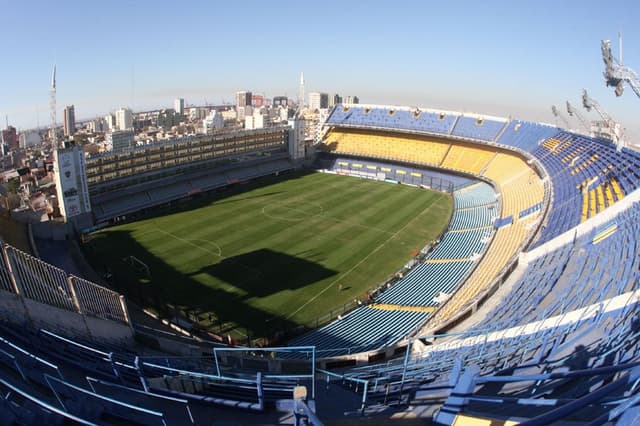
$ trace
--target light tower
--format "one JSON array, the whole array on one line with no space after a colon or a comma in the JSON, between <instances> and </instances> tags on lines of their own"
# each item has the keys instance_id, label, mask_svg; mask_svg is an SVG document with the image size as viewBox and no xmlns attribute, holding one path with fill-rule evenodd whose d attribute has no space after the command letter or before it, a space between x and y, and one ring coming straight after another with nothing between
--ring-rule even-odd
<instances>
[{"instance_id":1,"label":"light tower","mask_svg":"<svg viewBox=\"0 0 640 426\"><path fill-rule=\"evenodd\" d=\"M566 129L569 129L570 127L569 123L566 118L562 115L555 105L552 105L551 107L552 113L556 119L559 119L564 124Z\"/></svg>"},{"instance_id":2,"label":"light tower","mask_svg":"<svg viewBox=\"0 0 640 426\"><path fill-rule=\"evenodd\" d=\"M607 86L614 87L616 96L622 96L624 89L624 83L629 84L637 96L640 97L640 80L637 73L630 68L623 65L622 50L622 37L619 33L619 59L615 58L612 53L610 40L601 40L601 50L605 68L604 75Z\"/></svg>"},{"instance_id":3,"label":"light tower","mask_svg":"<svg viewBox=\"0 0 640 426\"><path fill-rule=\"evenodd\" d=\"M57 119L56 114L56 65L54 64L52 75L50 93L50 114L51 120L52 142L52 148L57 151L58 148L58 144L56 126Z\"/></svg>"},{"instance_id":4,"label":"light tower","mask_svg":"<svg viewBox=\"0 0 640 426\"><path fill-rule=\"evenodd\" d=\"M616 144L618 149L620 149L626 145L623 138L621 125L612 118L600 105L596 100L590 97L585 89L583 89L583 97L582 95L583 106L587 111L591 111L592 108L599 114L602 119L601 121L592 121L591 131L595 136L611 140L612 142Z\"/></svg>"},{"instance_id":5,"label":"light tower","mask_svg":"<svg viewBox=\"0 0 640 426\"><path fill-rule=\"evenodd\" d=\"M566 104L567 112L570 116L578 118L579 122L580 122L587 132L590 132L590 128L589 124L585 118L580 114L578 110L573 107L569 102L570 101L566 101Z\"/></svg>"}]
</instances>

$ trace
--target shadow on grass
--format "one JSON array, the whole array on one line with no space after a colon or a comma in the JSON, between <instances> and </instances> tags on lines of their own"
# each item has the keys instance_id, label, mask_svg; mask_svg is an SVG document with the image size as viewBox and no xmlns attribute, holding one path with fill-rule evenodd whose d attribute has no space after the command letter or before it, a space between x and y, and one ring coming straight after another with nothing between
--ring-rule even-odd
<instances>
[{"instance_id":1,"label":"shadow on grass","mask_svg":"<svg viewBox=\"0 0 640 426\"><path fill-rule=\"evenodd\" d=\"M232 324L244 334L256 337L272 338L277 332L290 331L299 328L298 324L272 312L265 311L250 304L249 299L268 296L288 289L293 290L332 276L337 272L310 261L267 249L262 249L228 258L192 274L185 274L150 252L136 241L128 231L119 230L106 233L97 234L85 248L85 253L98 273L103 273L108 270L112 275L112 284L116 289L141 305L153 307L166 317L175 316L175 305L193 314L192 320L197 319L209 324L212 332L225 336ZM238 289L235 293L224 288L206 285L196 280L194 276L203 272ZM134 256L146 264L150 271L149 276L124 261L126 256Z\"/></svg>"},{"instance_id":2,"label":"shadow on grass","mask_svg":"<svg viewBox=\"0 0 640 426\"><path fill-rule=\"evenodd\" d=\"M126 215L126 222L133 222L192 210L209 205L215 202L221 204L237 202L243 200L257 198L266 198L277 195L281 192L275 191L267 192L267 193L239 198L235 200L227 200L232 197L255 189L268 187L289 180L301 178L309 174L315 173L311 170L294 171L281 172L277 175L271 175L255 178L249 181L230 184L204 192L192 194L187 197L149 208L143 209L137 212ZM118 222L119 225L124 222Z\"/></svg>"},{"instance_id":3,"label":"shadow on grass","mask_svg":"<svg viewBox=\"0 0 640 426\"><path fill-rule=\"evenodd\" d=\"M261 249L227 258L217 263L204 268L197 273L204 272L237 288L243 289L252 297L265 297L289 289L301 288L337 274L337 272L311 261L268 249Z\"/></svg>"}]
</instances>

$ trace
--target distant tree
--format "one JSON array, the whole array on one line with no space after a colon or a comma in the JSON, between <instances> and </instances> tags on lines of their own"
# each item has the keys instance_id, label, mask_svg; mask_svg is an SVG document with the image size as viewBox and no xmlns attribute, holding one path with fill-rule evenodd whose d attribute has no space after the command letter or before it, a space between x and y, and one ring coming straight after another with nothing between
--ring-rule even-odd
<instances>
[{"instance_id":1,"label":"distant tree","mask_svg":"<svg viewBox=\"0 0 640 426\"><path fill-rule=\"evenodd\" d=\"M17 177L13 179L9 180L6 185L7 190L8 192L13 194L17 194L20 186L20 181Z\"/></svg>"},{"instance_id":2,"label":"distant tree","mask_svg":"<svg viewBox=\"0 0 640 426\"><path fill-rule=\"evenodd\" d=\"M4 207L8 207L8 209L12 210L19 207L20 205L20 198L21 197L16 194L9 194L6 200L6 206Z\"/></svg>"}]
</instances>

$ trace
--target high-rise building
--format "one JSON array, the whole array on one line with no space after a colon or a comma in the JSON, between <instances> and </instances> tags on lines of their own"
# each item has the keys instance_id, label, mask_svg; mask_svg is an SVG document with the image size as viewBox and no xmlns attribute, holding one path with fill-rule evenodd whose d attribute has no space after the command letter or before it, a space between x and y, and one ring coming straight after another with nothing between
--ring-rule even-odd
<instances>
[{"instance_id":1,"label":"high-rise building","mask_svg":"<svg viewBox=\"0 0 640 426\"><path fill-rule=\"evenodd\" d=\"M327 93L313 92L308 93L309 101L309 109L314 110L323 109L328 108L328 103L329 97Z\"/></svg>"},{"instance_id":2,"label":"high-rise building","mask_svg":"<svg viewBox=\"0 0 640 426\"><path fill-rule=\"evenodd\" d=\"M245 116L245 129L259 129L263 128L268 127L270 123L269 112L266 108L261 108L259 109L254 109L253 114Z\"/></svg>"},{"instance_id":3,"label":"high-rise building","mask_svg":"<svg viewBox=\"0 0 640 426\"><path fill-rule=\"evenodd\" d=\"M134 138L134 134L132 130L118 130L107 133L105 140L107 146L107 150L116 151L121 151L133 147L135 143Z\"/></svg>"},{"instance_id":4,"label":"high-rise building","mask_svg":"<svg viewBox=\"0 0 640 426\"><path fill-rule=\"evenodd\" d=\"M288 120L289 116L289 111L288 107L284 106L278 106L276 111L276 115L274 118L274 122L285 122Z\"/></svg>"},{"instance_id":5,"label":"high-rise building","mask_svg":"<svg viewBox=\"0 0 640 426\"><path fill-rule=\"evenodd\" d=\"M107 130L114 131L112 130L117 130L116 119L115 114L111 113L107 115L106 114L105 118L107 129Z\"/></svg>"},{"instance_id":6,"label":"high-rise building","mask_svg":"<svg viewBox=\"0 0 640 426\"><path fill-rule=\"evenodd\" d=\"M344 99L344 103L349 104L359 104L359 100L358 96L346 96Z\"/></svg>"},{"instance_id":7,"label":"high-rise building","mask_svg":"<svg viewBox=\"0 0 640 426\"><path fill-rule=\"evenodd\" d=\"M213 109L203 120L203 132L206 134L211 134L216 130L224 128L224 118L221 113Z\"/></svg>"},{"instance_id":8,"label":"high-rise building","mask_svg":"<svg viewBox=\"0 0 640 426\"><path fill-rule=\"evenodd\" d=\"M174 101L174 109L176 113L176 114L183 115L184 115L184 99L182 98L176 98Z\"/></svg>"},{"instance_id":9,"label":"high-rise building","mask_svg":"<svg viewBox=\"0 0 640 426\"><path fill-rule=\"evenodd\" d=\"M133 118L132 111L126 108L122 108L117 111L115 115L116 119L116 124L117 130L128 130L133 128Z\"/></svg>"},{"instance_id":10,"label":"high-rise building","mask_svg":"<svg viewBox=\"0 0 640 426\"><path fill-rule=\"evenodd\" d=\"M91 132L96 133L103 133L108 131L109 127L106 119L102 118L97 118L93 120L92 120L88 123L88 127Z\"/></svg>"},{"instance_id":11,"label":"high-rise building","mask_svg":"<svg viewBox=\"0 0 640 426\"><path fill-rule=\"evenodd\" d=\"M41 139L39 133L32 130L24 132L19 135L19 142L20 148L26 149L34 147L41 144Z\"/></svg>"},{"instance_id":12,"label":"high-rise building","mask_svg":"<svg viewBox=\"0 0 640 426\"><path fill-rule=\"evenodd\" d=\"M19 146L19 139L17 133L16 128L12 126L8 126L5 130L2 130L2 136L1 140L3 140L9 150L17 149Z\"/></svg>"},{"instance_id":13,"label":"high-rise building","mask_svg":"<svg viewBox=\"0 0 640 426\"><path fill-rule=\"evenodd\" d=\"M237 120L241 122L245 122L245 117L253 114L253 107L251 106L241 106L236 108L237 114Z\"/></svg>"},{"instance_id":14,"label":"high-rise building","mask_svg":"<svg viewBox=\"0 0 640 426\"><path fill-rule=\"evenodd\" d=\"M207 115L207 110L206 108L198 107L192 107L188 109L189 120L193 121L200 120L204 119Z\"/></svg>"},{"instance_id":15,"label":"high-rise building","mask_svg":"<svg viewBox=\"0 0 640 426\"><path fill-rule=\"evenodd\" d=\"M338 105L342 103L342 98L339 94L335 94L329 97L328 107L330 108L336 105Z\"/></svg>"},{"instance_id":16,"label":"high-rise building","mask_svg":"<svg viewBox=\"0 0 640 426\"><path fill-rule=\"evenodd\" d=\"M236 93L236 107L252 106L252 93L249 91L240 91Z\"/></svg>"},{"instance_id":17,"label":"high-rise building","mask_svg":"<svg viewBox=\"0 0 640 426\"><path fill-rule=\"evenodd\" d=\"M181 120L181 116L175 111L163 109L164 110L159 111L156 117L156 121L155 126L169 129L174 126L179 124Z\"/></svg>"},{"instance_id":18,"label":"high-rise building","mask_svg":"<svg viewBox=\"0 0 640 426\"><path fill-rule=\"evenodd\" d=\"M262 107L265 103L265 99L264 95L252 95L252 106L256 108L258 108Z\"/></svg>"},{"instance_id":19,"label":"high-rise building","mask_svg":"<svg viewBox=\"0 0 640 426\"><path fill-rule=\"evenodd\" d=\"M273 101L272 105L275 106L288 106L288 100L287 96L276 96L273 99Z\"/></svg>"},{"instance_id":20,"label":"high-rise building","mask_svg":"<svg viewBox=\"0 0 640 426\"><path fill-rule=\"evenodd\" d=\"M75 116L74 105L70 105L65 107L64 112L64 134L66 137L71 136L75 133Z\"/></svg>"}]
</instances>

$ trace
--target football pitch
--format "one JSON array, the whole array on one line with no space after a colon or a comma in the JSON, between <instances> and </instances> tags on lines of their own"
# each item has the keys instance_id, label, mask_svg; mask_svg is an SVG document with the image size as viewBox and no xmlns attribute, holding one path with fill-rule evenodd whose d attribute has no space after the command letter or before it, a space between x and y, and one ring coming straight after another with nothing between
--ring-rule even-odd
<instances>
[{"instance_id":1,"label":"football pitch","mask_svg":"<svg viewBox=\"0 0 640 426\"><path fill-rule=\"evenodd\" d=\"M407 186L321 173L310 173L268 178L248 184L238 185L223 192L182 204L172 210L157 211L153 217L104 229L93 234L86 250L87 256L98 270L108 267L119 290L168 316L174 311L186 312L189 318L214 333L236 336L269 337L280 331L311 323L317 318L365 296L367 292L395 273L418 251L441 234L449 222L453 205L450 195ZM126 260L132 256L148 267L148 271Z\"/></svg>"}]
</instances>

